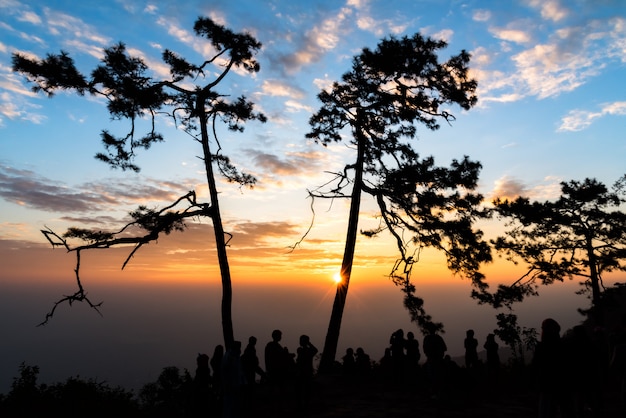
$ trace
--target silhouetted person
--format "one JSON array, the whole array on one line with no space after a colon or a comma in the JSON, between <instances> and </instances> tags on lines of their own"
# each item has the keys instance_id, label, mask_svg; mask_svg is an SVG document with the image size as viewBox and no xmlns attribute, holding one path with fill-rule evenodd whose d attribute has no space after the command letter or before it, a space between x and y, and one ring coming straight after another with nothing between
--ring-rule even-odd
<instances>
[{"instance_id":1,"label":"silhouetted person","mask_svg":"<svg viewBox=\"0 0 626 418\"><path fill-rule=\"evenodd\" d=\"M217 405L221 405L222 395L222 380L221 376L222 370L222 362L224 354L224 349L223 345L217 345L214 350L210 363L213 374L212 384L213 388L214 396L217 402Z\"/></svg>"},{"instance_id":2,"label":"silhouetted person","mask_svg":"<svg viewBox=\"0 0 626 418\"><path fill-rule=\"evenodd\" d=\"M568 353L560 337L560 326L554 319L548 318L542 322L541 339L536 347L532 363L539 393L539 418L546 418L559 417L566 418L574 416L574 407L571 392L571 377L568 373L570 365Z\"/></svg>"},{"instance_id":3,"label":"silhouetted person","mask_svg":"<svg viewBox=\"0 0 626 418\"><path fill-rule=\"evenodd\" d=\"M366 353L362 347L358 347L356 351L355 362L355 370L357 375L361 377L366 377L370 375L371 369L371 361L370 356Z\"/></svg>"},{"instance_id":4,"label":"silhouetted person","mask_svg":"<svg viewBox=\"0 0 626 418\"><path fill-rule=\"evenodd\" d=\"M391 348L385 348L383 357L379 360L379 368L381 377L384 383L388 383L392 381L393 375L393 366L391 352Z\"/></svg>"},{"instance_id":5,"label":"silhouetted person","mask_svg":"<svg viewBox=\"0 0 626 418\"><path fill-rule=\"evenodd\" d=\"M241 357L242 365L246 379L247 385L253 386L256 381L256 377L257 373L262 379L265 375L265 373L262 369L259 364L259 360L257 355L256 348L257 338L253 336L250 336L246 347Z\"/></svg>"},{"instance_id":6,"label":"silhouetted person","mask_svg":"<svg viewBox=\"0 0 626 418\"><path fill-rule=\"evenodd\" d=\"M621 322L611 336L611 348L609 349L611 357L609 362L610 370L617 378L618 387L620 398L622 416L626 416L626 317L622 317ZM601 351L604 345L599 342L594 345L599 348L596 355L600 362L602 358ZM601 337L596 337L596 340L601 340ZM597 367L600 371L601 367Z\"/></svg>"},{"instance_id":7,"label":"silhouetted person","mask_svg":"<svg viewBox=\"0 0 626 418\"><path fill-rule=\"evenodd\" d=\"M602 390L603 380L600 378L598 357L592 340L584 325L576 325L567 338L563 338L567 348L571 354L571 368L573 395L575 402L577 417L583 417L587 408L594 412L594 416L599 416L599 399L598 392Z\"/></svg>"},{"instance_id":8,"label":"silhouetted person","mask_svg":"<svg viewBox=\"0 0 626 418\"><path fill-rule=\"evenodd\" d=\"M300 409L307 409L310 398L314 373L313 361L315 356L318 352L318 350L310 341L309 335L301 335L299 341L300 345L297 350L296 367L296 390L297 402Z\"/></svg>"},{"instance_id":9,"label":"silhouetted person","mask_svg":"<svg viewBox=\"0 0 626 418\"><path fill-rule=\"evenodd\" d=\"M353 376L355 373L355 361L354 350L351 348L347 348L346 353L342 358L342 368L344 375L349 376Z\"/></svg>"},{"instance_id":10,"label":"silhouetted person","mask_svg":"<svg viewBox=\"0 0 626 418\"><path fill-rule=\"evenodd\" d=\"M272 341L268 342L265 348L265 365L268 383L273 386L280 386L284 383L286 376L286 364L285 353L280 343L282 337L282 333L279 329L272 332Z\"/></svg>"},{"instance_id":11,"label":"silhouetted person","mask_svg":"<svg viewBox=\"0 0 626 418\"><path fill-rule=\"evenodd\" d=\"M234 341L232 347L226 350L223 357L221 371L222 384L223 404L222 417L235 418L239 417L242 401L242 391L245 381L241 360L241 341Z\"/></svg>"},{"instance_id":12,"label":"silhouetted person","mask_svg":"<svg viewBox=\"0 0 626 418\"><path fill-rule=\"evenodd\" d=\"M495 339L495 334L488 334L484 346L483 346L486 351L487 363L487 375L488 379L491 383L495 383L498 379L500 366L499 350L499 346Z\"/></svg>"},{"instance_id":13,"label":"silhouetted person","mask_svg":"<svg viewBox=\"0 0 626 418\"><path fill-rule=\"evenodd\" d=\"M473 368L477 366L478 362L478 352L477 354L478 340L474 336L474 331L470 329L466 331L466 337L464 341L465 355L465 364L466 368Z\"/></svg>"},{"instance_id":14,"label":"silhouetted person","mask_svg":"<svg viewBox=\"0 0 626 418\"><path fill-rule=\"evenodd\" d=\"M408 376L410 381L414 381L419 371L419 361L421 357L419 343L415 337L413 332L407 332L406 349L406 368Z\"/></svg>"},{"instance_id":15,"label":"silhouetted person","mask_svg":"<svg viewBox=\"0 0 626 418\"><path fill-rule=\"evenodd\" d=\"M423 349L426 359L424 366L427 376L431 384L432 396L438 399L443 393L445 385L446 373L444 361L444 357L447 347L444 340L437 332L436 328L433 324L429 324L425 327L427 332L423 342Z\"/></svg>"},{"instance_id":16,"label":"silhouetted person","mask_svg":"<svg viewBox=\"0 0 626 418\"><path fill-rule=\"evenodd\" d=\"M396 383L400 383L400 380L404 374L405 360L405 353L406 341L404 337L404 332L401 328L393 332L390 338L390 345L393 367L394 380Z\"/></svg>"},{"instance_id":17,"label":"silhouetted person","mask_svg":"<svg viewBox=\"0 0 626 418\"><path fill-rule=\"evenodd\" d=\"M198 354L196 361L197 365L193 382L194 386L194 394L193 405L194 415L200 416L204 416L208 415L210 407L210 389L211 377L209 365L209 356L205 354Z\"/></svg>"}]
</instances>

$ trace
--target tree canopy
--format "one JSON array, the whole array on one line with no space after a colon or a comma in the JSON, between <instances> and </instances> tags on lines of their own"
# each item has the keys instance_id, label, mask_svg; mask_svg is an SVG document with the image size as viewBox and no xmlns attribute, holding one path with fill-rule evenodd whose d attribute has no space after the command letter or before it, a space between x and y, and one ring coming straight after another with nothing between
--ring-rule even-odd
<instances>
[{"instance_id":1,"label":"tree canopy","mask_svg":"<svg viewBox=\"0 0 626 418\"><path fill-rule=\"evenodd\" d=\"M71 229L65 234L59 235L49 230L42 231L54 246L63 246L77 255L76 277L79 290L74 295L64 298L60 302L87 301L96 308L85 296L79 277L80 251L95 248L106 248L113 245L133 243L137 246L128 259L144 244L153 240L161 233L183 228L185 218L204 215L212 220L222 281L222 320L225 342L228 347L233 341L231 305L232 295L231 278L226 250L227 234L223 228L213 164L228 181L251 186L257 181L253 176L239 171L222 152L216 128L217 121L223 123L232 131L243 131L246 120L266 121L265 115L254 111L254 105L244 95L230 100L230 94L217 90L220 84L233 68L239 68L248 73L256 73L261 69L254 56L263 45L248 33L236 33L208 18L200 17L194 23L194 31L196 35L207 40L212 46L212 55L195 65L168 48L163 51L162 59L169 69L169 78L157 78L142 58L130 54L123 43L118 43L104 50L100 62L88 76L79 71L69 53L49 54L43 59L33 59L18 53L12 55L13 70L26 76L35 92L42 92L51 97L59 90L70 90L81 96L88 94L105 99L112 120L128 121L129 125L125 135L117 137L105 129L100 133L105 152L96 153L96 158L115 168L139 171L139 166L134 162L138 149L146 149L165 139L157 130L157 116L162 115L172 118L178 126L200 144L210 198L208 203L198 202L193 190L163 210L148 210L143 206L135 212L134 220L116 233ZM148 232L134 237L118 238L119 233L127 232L128 226L137 226ZM83 245L71 246L67 238L79 238L87 243ZM139 125L144 126L148 122L146 132L140 133ZM188 204L183 208L174 208L180 204Z\"/></svg>"},{"instance_id":2,"label":"tree canopy","mask_svg":"<svg viewBox=\"0 0 626 418\"><path fill-rule=\"evenodd\" d=\"M351 203L345 247L341 270L342 281L338 285L320 368L328 367L333 362L353 263L362 193L370 195L380 208L381 224L379 228L361 232L370 237L388 230L395 238L401 258L399 264L410 266L417 259L409 248L433 247L445 251L450 269L471 276L478 285L482 279L477 267L481 262L490 260L488 245L483 241L481 232L473 229L473 220L481 215L477 206L482 198L471 191L476 187L480 164L465 157L461 161L454 160L449 168L435 166L433 157L421 158L410 143L417 137L417 125L421 124L432 131L438 129L440 120L451 122L454 118L447 106L457 105L466 111L476 103L476 81L468 77L469 55L465 50L440 63L438 52L447 46L446 42L423 37L417 33L411 37L381 39L375 50L365 48L352 60L352 68L327 90L323 90L318 96L323 105L310 119L311 130L306 136L324 145L345 141L355 150L355 159L336 174L328 189L311 191L312 198L349 198ZM406 292L405 303L421 327L431 323L407 274L399 275L395 268L391 276ZM407 266L403 272L411 272Z\"/></svg>"},{"instance_id":3,"label":"tree canopy","mask_svg":"<svg viewBox=\"0 0 626 418\"><path fill-rule=\"evenodd\" d=\"M499 286L496 292L477 292L473 295L482 303L489 303L496 307L508 306L521 301L528 296L537 294L540 285L547 285L569 279L579 278L583 287L582 291L590 294L592 306L599 307L603 290L603 276L614 271L626 271L626 213L622 211L626 198L623 177L611 190L604 184L593 178L587 178L583 181L561 182L561 195L557 200L534 201L522 196L512 199L495 199L494 204L497 215L508 221L505 234L492 241L494 246L506 259L526 266L525 273L511 284Z\"/></svg>"}]
</instances>

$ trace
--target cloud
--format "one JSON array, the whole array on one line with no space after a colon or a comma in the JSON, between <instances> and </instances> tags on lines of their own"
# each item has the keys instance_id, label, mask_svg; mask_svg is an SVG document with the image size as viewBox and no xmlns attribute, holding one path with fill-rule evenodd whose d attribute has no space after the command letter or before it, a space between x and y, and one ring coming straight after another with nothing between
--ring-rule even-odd
<instances>
[{"instance_id":1,"label":"cloud","mask_svg":"<svg viewBox=\"0 0 626 418\"><path fill-rule=\"evenodd\" d=\"M285 106L286 106L288 112L292 113L296 112L303 111L310 113L313 113L314 109L310 106L305 105L299 102L293 100L289 100L285 102Z\"/></svg>"},{"instance_id":2,"label":"cloud","mask_svg":"<svg viewBox=\"0 0 626 418\"><path fill-rule=\"evenodd\" d=\"M290 97L296 99L300 99L305 97L306 93L301 89L291 85L288 82L279 80L264 80L261 89L263 94L271 96L283 96Z\"/></svg>"},{"instance_id":3,"label":"cloud","mask_svg":"<svg viewBox=\"0 0 626 418\"><path fill-rule=\"evenodd\" d=\"M132 204L143 204L147 201L153 201L172 202L187 191L183 184L147 179L143 179L140 183L133 178L128 180L104 179L98 182L90 182L75 186L71 186L45 178L30 170L18 169L0 164L0 197L7 201L27 208L62 213L90 213L102 210L110 210Z\"/></svg>"},{"instance_id":4,"label":"cloud","mask_svg":"<svg viewBox=\"0 0 626 418\"><path fill-rule=\"evenodd\" d=\"M454 31L450 29L444 29L439 31L432 34L431 37L435 39L438 39L443 40L449 43L451 41L454 34Z\"/></svg>"},{"instance_id":5,"label":"cloud","mask_svg":"<svg viewBox=\"0 0 626 418\"><path fill-rule=\"evenodd\" d=\"M491 194L494 198L507 199L512 200L519 196L524 196L527 194L528 190L521 180L515 179L508 176L504 176L494 182L494 188Z\"/></svg>"},{"instance_id":6,"label":"cloud","mask_svg":"<svg viewBox=\"0 0 626 418\"><path fill-rule=\"evenodd\" d=\"M319 166L320 152L311 152L307 153L301 152L289 152L285 154L285 158L281 159L279 156L260 151L250 150L246 153L251 156L256 166L261 168L265 172L277 177L288 177L297 176L307 172L313 171Z\"/></svg>"},{"instance_id":7,"label":"cloud","mask_svg":"<svg viewBox=\"0 0 626 418\"><path fill-rule=\"evenodd\" d=\"M529 5L540 10L541 17L544 19L549 20L556 22L560 21L564 19L570 14L569 10L562 5L559 0L530 0Z\"/></svg>"},{"instance_id":8,"label":"cloud","mask_svg":"<svg viewBox=\"0 0 626 418\"><path fill-rule=\"evenodd\" d=\"M557 131L562 132L570 131L570 132L583 130L589 127L595 120L608 115L626 115L626 102L615 102L602 105L600 110L595 112L583 110L572 110L566 116L562 118L561 123Z\"/></svg>"},{"instance_id":9,"label":"cloud","mask_svg":"<svg viewBox=\"0 0 626 418\"><path fill-rule=\"evenodd\" d=\"M624 61L624 50L626 50L626 18L614 18L606 21L594 20L577 26L563 27L554 30L547 42L535 45L514 54L510 58L514 67L511 71L491 70L484 67L473 69L479 81L480 95L482 103L493 101L504 101L503 97L513 97L519 100L528 96L535 96L540 99L557 96L565 92L573 91L584 84L591 78L597 76L613 60L618 59ZM504 35L509 38L520 40L525 39L521 34L509 32ZM502 62L497 53L491 62Z\"/></svg>"},{"instance_id":10,"label":"cloud","mask_svg":"<svg viewBox=\"0 0 626 418\"><path fill-rule=\"evenodd\" d=\"M526 31L517 29L499 28L490 28L490 32L494 34L495 37L502 40L507 41L518 43L525 43L530 42L531 38L530 34Z\"/></svg>"},{"instance_id":11,"label":"cloud","mask_svg":"<svg viewBox=\"0 0 626 418\"><path fill-rule=\"evenodd\" d=\"M347 7L343 7L331 17L327 17L307 31L297 41L295 52L283 53L276 53L276 56L270 60L277 63L289 74L295 73L303 66L315 63L321 60L324 55L329 51L335 48L343 36L346 36L350 30L352 21L350 18L354 12L353 4Z\"/></svg>"},{"instance_id":12,"label":"cloud","mask_svg":"<svg viewBox=\"0 0 626 418\"><path fill-rule=\"evenodd\" d=\"M16 19L19 21L26 22L32 23L30 24L38 25L42 23L41 17L35 13L31 11L22 11L20 16Z\"/></svg>"},{"instance_id":13,"label":"cloud","mask_svg":"<svg viewBox=\"0 0 626 418\"><path fill-rule=\"evenodd\" d=\"M491 19L491 12L488 10L475 10L472 15L472 18L474 21L483 22L487 21Z\"/></svg>"},{"instance_id":14,"label":"cloud","mask_svg":"<svg viewBox=\"0 0 626 418\"><path fill-rule=\"evenodd\" d=\"M504 199L513 200L520 196L528 198L532 200L549 200L558 198L561 194L561 179L549 176L545 178L542 183L531 186L526 185L522 180L516 179L509 176L504 176L494 182L494 187L490 195L492 200L497 198Z\"/></svg>"},{"instance_id":15,"label":"cloud","mask_svg":"<svg viewBox=\"0 0 626 418\"><path fill-rule=\"evenodd\" d=\"M254 174L259 180L258 187L264 187L273 186L280 187L282 191L294 188L302 189L302 183L306 182L307 186L310 186L312 179L324 176L324 170L328 168L337 166L340 162L335 163L335 159L341 158L338 152L306 151L286 151L283 156L258 150L247 150L246 153L252 160L256 171Z\"/></svg>"},{"instance_id":16,"label":"cloud","mask_svg":"<svg viewBox=\"0 0 626 418\"><path fill-rule=\"evenodd\" d=\"M110 43L110 37L100 34L95 27L84 22L80 19L64 13L58 12L46 7L44 10L45 23L50 33L56 36L62 37L69 45L76 41L75 45L84 45L95 44L101 47Z\"/></svg>"}]
</instances>

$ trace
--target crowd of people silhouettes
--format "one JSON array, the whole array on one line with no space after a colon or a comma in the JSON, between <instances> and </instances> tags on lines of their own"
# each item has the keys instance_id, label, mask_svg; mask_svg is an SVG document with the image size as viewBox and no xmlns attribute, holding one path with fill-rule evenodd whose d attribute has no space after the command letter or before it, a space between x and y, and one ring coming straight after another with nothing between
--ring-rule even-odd
<instances>
[{"instance_id":1,"label":"crowd of people silhouettes","mask_svg":"<svg viewBox=\"0 0 626 418\"><path fill-rule=\"evenodd\" d=\"M314 389L315 367L318 350L307 335L300 335L298 349L293 353L281 344L283 333L275 329L263 351L265 370L261 366L256 349L257 337L249 336L247 347L241 352L241 342L237 342L225 351L222 345L217 346L211 359L205 354L198 354L195 380L195 409L199 415L208 416L239 417L248 413L252 417L258 392L263 387L263 399L279 412L290 408L296 417L310 409ZM387 390L394 387L417 388L434 401L449 399L450 395L484 385L497 388L501 372L499 348L495 334L488 334L482 347L484 354L479 355L480 344L473 329L467 330L464 341L464 364L459 365L447 354L448 346L435 327L426 329L421 347L413 332L404 333L402 329L395 330L391 335L383 357L378 361L372 361L363 348L348 348L337 363L333 376L340 376L346 383L354 385L375 381ZM568 418L603 417L602 382L611 367L616 371L622 384L622 394L626 396L626 328L605 339L590 334L585 326L577 326L565 337L561 337L559 324L549 317L541 325L541 337L534 349L530 370L538 401L536 410L539 418L558 417ZM606 341L605 346L599 347L599 341Z\"/></svg>"}]
</instances>

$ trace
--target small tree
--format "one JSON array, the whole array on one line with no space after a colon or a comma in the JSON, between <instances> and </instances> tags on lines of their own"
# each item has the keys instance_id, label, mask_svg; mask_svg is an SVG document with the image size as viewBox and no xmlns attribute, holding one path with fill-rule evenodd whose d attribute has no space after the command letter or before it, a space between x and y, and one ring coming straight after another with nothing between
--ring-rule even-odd
<instances>
[{"instance_id":1,"label":"small tree","mask_svg":"<svg viewBox=\"0 0 626 418\"><path fill-rule=\"evenodd\" d=\"M488 246L482 241L480 231L472 230L472 221L478 214L476 207L482 196L470 192L476 187L480 164L469 160L453 161L450 168L436 167L432 157L421 159L408 142L416 136L416 122L432 130L439 129L439 119L449 122L455 119L443 106L456 105L467 110L476 103L475 91L476 82L468 78L469 54L464 51L440 63L436 53L448 44L416 35L409 37L383 39L374 51L366 48L352 60L352 70L343 75L341 82L335 82L330 89L319 94L322 107L310 119L311 130L306 136L324 145L344 141L344 128L350 130L349 146L354 149L355 157L329 184L329 191L319 189L310 193L313 198L350 198L348 226L340 275L343 280L338 284L320 366L321 371L330 370L334 362L354 258L362 193L372 196L380 209L381 228L361 232L368 236L374 236L386 230L394 236L402 259L392 273L392 278L407 294L407 308L425 323L430 321L414 291L409 278L410 267L417 258L410 248L433 247L444 251L448 258L448 265L453 271L467 273L478 285L483 277L478 272L478 264L490 258Z\"/></svg>"},{"instance_id":2,"label":"small tree","mask_svg":"<svg viewBox=\"0 0 626 418\"><path fill-rule=\"evenodd\" d=\"M494 334L511 349L513 357L513 361L517 363L521 366L525 366L525 353L529 352L533 352L537 342L537 332L535 328L520 327L517 322L517 315L510 313L501 313L496 315L498 328L494 330Z\"/></svg>"},{"instance_id":3,"label":"small tree","mask_svg":"<svg viewBox=\"0 0 626 418\"><path fill-rule=\"evenodd\" d=\"M77 259L76 275L79 291L59 302L88 301L92 307L98 308L86 298L79 277L80 254L82 250L132 243L137 245L129 258L144 244L156 239L160 233L183 228L185 218L192 216L206 216L212 219L222 284L222 326L226 345L230 346L234 339L231 310L232 296L231 278L226 250L227 238L222 222L214 170L214 166L230 181L252 186L256 181L252 176L239 172L222 153L217 133L217 122L222 120L231 131L243 131L243 122L256 119L264 122L266 117L253 111L253 104L242 96L234 100L228 100L226 95L215 90L232 69L238 68L249 73L259 72L259 65L254 56L262 44L248 33L236 33L206 18L200 17L195 21L194 30L196 35L208 39L214 50L213 56L198 64L193 64L166 48L161 57L171 72L168 79L159 79L152 77L147 66L141 58L130 55L122 42L105 50L101 63L87 77L77 69L72 58L65 52L48 55L44 60L32 59L20 54L13 54L13 70L25 75L33 85L33 90L51 96L59 90L71 90L82 96L86 93L106 100L108 110L113 120L127 120L130 124L127 134L118 138L104 129L101 136L106 152L97 154L96 158L116 168L138 171L139 167L134 162L136 151L163 140L162 135L156 131L156 115L167 114L200 145L210 197L210 203L198 203L192 191L164 210L158 211L139 208L133 222L115 233L74 229L61 236L49 230L43 231L53 246L61 246L76 253ZM120 237L131 226L139 226L149 232L135 237ZM137 132L141 120L148 120L149 129L142 137ZM71 246L67 238L81 238L86 245ZM180 203L188 203L182 210L170 210ZM54 313L54 307L46 319Z\"/></svg>"},{"instance_id":4,"label":"small tree","mask_svg":"<svg viewBox=\"0 0 626 418\"><path fill-rule=\"evenodd\" d=\"M612 192L601 182L587 178L583 182L573 181L561 183L561 195L556 201L531 202L528 198L519 197L512 201L499 199L494 201L497 214L508 221L506 234L492 241L496 249L502 253L506 259L517 263L521 261L527 266L526 272L511 285L501 285L496 292L475 292L474 296L482 303L489 303L496 307L510 306L515 302L521 301L527 296L537 294L539 285L547 285L569 279L580 278L584 287L581 292L590 294L592 313L596 313L594 320L602 323L602 309L603 275L613 271L626 271L626 214L620 208L626 201L622 183L617 182Z\"/></svg>"}]
</instances>

